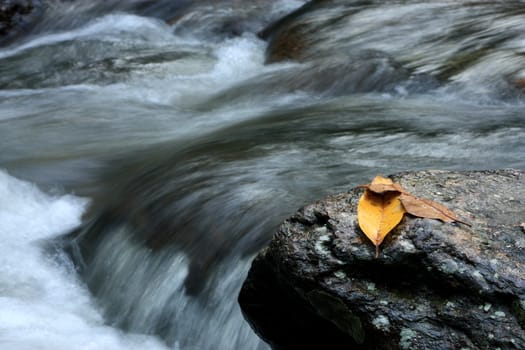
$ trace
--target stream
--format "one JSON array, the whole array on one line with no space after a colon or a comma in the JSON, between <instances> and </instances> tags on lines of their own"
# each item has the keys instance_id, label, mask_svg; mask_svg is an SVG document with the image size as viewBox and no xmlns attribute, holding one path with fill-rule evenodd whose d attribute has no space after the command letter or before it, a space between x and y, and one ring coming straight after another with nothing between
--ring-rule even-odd
<instances>
[{"instance_id":1,"label":"stream","mask_svg":"<svg viewBox=\"0 0 525 350\"><path fill-rule=\"evenodd\" d=\"M80 349L223 350L268 349L243 318L236 298L254 255L268 243L280 222L306 203L368 182L376 175L425 169L470 170L474 169L525 168L525 8L521 2L464 1L324 1L283 22L306 37L300 59L268 59L270 41L257 34L307 2L297 0L101 1L43 0L38 20L26 32L0 48L0 349L11 350L61 350Z\"/></svg>"}]
</instances>

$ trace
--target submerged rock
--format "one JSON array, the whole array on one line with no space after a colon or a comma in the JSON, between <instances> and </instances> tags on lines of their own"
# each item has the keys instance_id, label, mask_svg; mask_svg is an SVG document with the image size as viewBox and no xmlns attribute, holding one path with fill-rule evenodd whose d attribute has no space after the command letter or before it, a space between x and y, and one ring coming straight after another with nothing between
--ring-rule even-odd
<instances>
[{"instance_id":1,"label":"submerged rock","mask_svg":"<svg viewBox=\"0 0 525 350\"><path fill-rule=\"evenodd\" d=\"M323 60L334 55L347 55L350 61L357 52L372 50L393 58L408 71L415 75L422 75L426 77L420 89L426 89L450 84L451 88L479 96L480 90L475 86L480 83L491 88L483 91L489 96L511 100L523 97L519 85L511 84L523 75L522 63L516 65L522 55L521 37L523 32L522 7L518 2L498 2L494 1L468 2L405 1L401 2L325 0L314 0L270 25L258 33L260 37L268 41L266 63L293 61L302 63ZM496 62L502 58L507 62L504 66ZM426 86L429 79L433 80L432 86Z\"/></svg>"},{"instance_id":2,"label":"submerged rock","mask_svg":"<svg viewBox=\"0 0 525 350\"><path fill-rule=\"evenodd\" d=\"M424 81L425 77L419 76L410 76L409 72L389 57L379 52L368 51L352 56L353 60L348 60L348 57L334 56L322 62L312 62L308 64L290 66L278 71L274 71L252 78L219 93L211 99L209 103L224 103L224 100L233 100L245 97L249 98L254 94L263 94L269 91L277 95L298 92L315 94L319 96L340 96L354 93L381 92L394 94L403 91L414 92L419 91L421 86L432 86L432 81Z\"/></svg>"},{"instance_id":3,"label":"submerged rock","mask_svg":"<svg viewBox=\"0 0 525 350\"><path fill-rule=\"evenodd\" d=\"M25 30L38 16L41 10L41 2L37 0L9 0L0 2L0 44L3 44L18 34L18 32Z\"/></svg>"},{"instance_id":4,"label":"submerged rock","mask_svg":"<svg viewBox=\"0 0 525 350\"><path fill-rule=\"evenodd\" d=\"M258 334L276 349L354 348L359 349L524 349L525 342L525 236L519 225L525 219L525 172L517 170L463 172L427 171L397 174L392 178L413 194L443 203L472 225L446 224L439 221L407 216L382 244L379 258L374 258L374 248L357 226L356 215L357 202L362 191L358 189L328 197L301 209L282 224L270 245L257 256L240 293L239 301L245 315Z\"/></svg>"}]
</instances>

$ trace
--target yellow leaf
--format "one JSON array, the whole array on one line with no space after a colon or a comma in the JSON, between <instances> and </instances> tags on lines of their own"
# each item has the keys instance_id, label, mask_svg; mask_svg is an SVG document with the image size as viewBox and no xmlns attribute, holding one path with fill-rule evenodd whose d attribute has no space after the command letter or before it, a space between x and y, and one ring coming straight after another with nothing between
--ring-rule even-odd
<instances>
[{"instance_id":1,"label":"yellow leaf","mask_svg":"<svg viewBox=\"0 0 525 350\"><path fill-rule=\"evenodd\" d=\"M376 257L378 257L378 248L386 236L394 227L398 225L405 213L424 218L438 219L446 223L459 222L469 226L470 224L459 220L456 214L443 205L428 199L417 197L409 193L399 184L394 182L390 179L377 175L370 184L358 186L358 187L367 189L359 201L357 210L358 222L360 227L365 234L373 243L376 247Z\"/></svg>"},{"instance_id":2,"label":"yellow leaf","mask_svg":"<svg viewBox=\"0 0 525 350\"><path fill-rule=\"evenodd\" d=\"M376 193L367 189L359 200L357 212L358 222L361 229L376 247L376 257L378 257L379 251L379 246L383 241L386 236L393 228L397 226L403 217L405 210L400 201L400 197L401 193L397 191L389 191L382 193Z\"/></svg>"}]
</instances>

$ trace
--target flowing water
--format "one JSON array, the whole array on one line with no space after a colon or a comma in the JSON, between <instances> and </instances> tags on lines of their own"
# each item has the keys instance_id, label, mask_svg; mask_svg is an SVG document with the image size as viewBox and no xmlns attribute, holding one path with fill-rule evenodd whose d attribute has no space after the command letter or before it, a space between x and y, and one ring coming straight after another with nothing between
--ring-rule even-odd
<instances>
[{"instance_id":1,"label":"flowing water","mask_svg":"<svg viewBox=\"0 0 525 350\"><path fill-rule=\"evenodd\" d=\"M257 1L54 1L45 1L41 15L32 29L0 51L0 349L267 349L244 321L235 299L255 253L268 242L280 221L307 202L366 182L376 174L419 169L456 169L525 168L525 13L520 2L350 2L322 8L303 17L303 24L320 24L308 33L312 46L301 62L287 61L265 64L266 42L256 35L262 28L305 3L293 0Z\"/></svg>"}]
</instances>

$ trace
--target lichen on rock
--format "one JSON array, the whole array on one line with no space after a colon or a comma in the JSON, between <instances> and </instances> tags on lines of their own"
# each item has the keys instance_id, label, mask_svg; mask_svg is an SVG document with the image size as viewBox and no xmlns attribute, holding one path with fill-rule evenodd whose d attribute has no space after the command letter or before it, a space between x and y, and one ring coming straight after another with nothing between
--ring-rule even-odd
<instances>
[{"instance_id":1,"label":"lichen on rock","mask_svg":"<svg viewBox=\"0 0 525 350\"><path fill-rule=\"evenodd\" d=\"M270 244L255 260L238 298L245 316L259 335L277 349L343 348L364 349L525 349L525 314L523 306L525 297L525 252L515 243L524 238L520 225L525 215L525 172L516 170L460 172L442 171L410 172L394 175L393 179L413 194L445 204L471 225L443 223L435 220L406 217L384 242L379 258L374 258L374 248L357 226L356 209L361 190L353 189L346 193L336 194L304 207L283 223Z\"/></svg>"}]
</instances>

